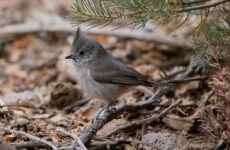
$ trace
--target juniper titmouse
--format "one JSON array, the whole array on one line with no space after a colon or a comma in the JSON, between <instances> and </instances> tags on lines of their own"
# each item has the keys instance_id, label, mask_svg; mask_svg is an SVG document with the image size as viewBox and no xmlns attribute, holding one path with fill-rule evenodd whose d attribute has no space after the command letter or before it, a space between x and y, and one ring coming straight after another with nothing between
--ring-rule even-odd
<instances>
[{"instance_id":1,"label":"juniper titmouse","mask_svg":"<svg viewBox=\"0 0 230 150\"><path fill-rule=\"evenodd\" d=\"M76 74L77 79L84 91L85 91L94 98L98 98L104 100L109 104L115 101L118 97L129 89L129 87L138 85L151 86L155 83L146 79L145 77L135 70L121 63L110 55L102 46L99 42L81 33L79 27L75 34L71 49L71 54L65 58L68 59L72 59L77 71Z\"/></svg>"}]
</instances>

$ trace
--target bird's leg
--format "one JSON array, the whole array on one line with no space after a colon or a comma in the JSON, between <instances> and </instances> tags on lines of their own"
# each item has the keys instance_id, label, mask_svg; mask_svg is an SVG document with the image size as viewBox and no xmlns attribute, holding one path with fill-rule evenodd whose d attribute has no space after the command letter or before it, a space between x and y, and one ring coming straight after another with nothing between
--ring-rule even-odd
<instances>
[{"instance_id":1,"label":"bird's leg","mask_svg":"<svg viewBox=\"0 0 230 150\"><path fill-rule=\"evenodd\" d=\"M105 104L107 105L104 105L102 109L97 113L96 117L99 117L102 112L104 111L105 112L109 110L109 108L110 104Z\"/></svg>"},{"instance_id":2,"label":"bird's leg","mask_svg":"<svg viewBox=\"0 0 230 150\"><path fill-rule=\"evenodd\" d=\"M93 122L98 119L101 119L106 120L104 118L100 118L100 114L103 112L107 112L109 109L110 104L107 104L103 106L103 107L97 114L93 120Z\"/></svg>"}]
</instances>

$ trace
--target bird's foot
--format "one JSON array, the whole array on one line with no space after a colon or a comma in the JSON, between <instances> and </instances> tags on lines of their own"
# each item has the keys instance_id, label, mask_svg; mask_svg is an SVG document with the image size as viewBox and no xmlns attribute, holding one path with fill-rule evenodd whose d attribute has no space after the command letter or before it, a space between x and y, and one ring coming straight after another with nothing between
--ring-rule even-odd
<instances>
[{"instance_id":1,"label":"bird's foot","mask_svg":"<svg viewBox=\"0 0 230 150\"><path fill-rule=\"evenodd\" d=\"M110 109L109 109L103 113L115 113L116 112L116 108L112 108Z\"/></svg>"},{"instance_id":2,"label":"bird's foot","mask_svg":"<svg viewBox=\"0 0 230 150\"><path fill-rule=\"evenodd\" d=\"M94 123L96 120L103 120L105 123L107 119L104 115L103 116L99 116L102 114L103 111L103 114L107 113L115 113L116 112L116 108L113 108L109 109L109 106L111 105L107 104L106 104L97 114L93 120Z\"/></svg>"},{"instance_id":3,"label":"bird's foot","mask_svg":"<svg viewBox=\"0 0 230 150\"><path fill-rule=\"evenodd\" d=\"M93 120L94 123L96 120L101 120L106 121L106 118L104 116L100 116L103 111L104 113L108 111L109 109L109 104L106 104L97 114Z\"/></svg>"},{"instance_id":4,"label":"bird's foot","mask_svg":"<svg viewBox=\"0 0 230 150\"><path fill-rule=\"evenodd\" d=\"M93 119L93 123L96 121L102 120L100 121L106 122L106 120L107 120L105 116L97 116Z\"/></svg>"}]
</instances>

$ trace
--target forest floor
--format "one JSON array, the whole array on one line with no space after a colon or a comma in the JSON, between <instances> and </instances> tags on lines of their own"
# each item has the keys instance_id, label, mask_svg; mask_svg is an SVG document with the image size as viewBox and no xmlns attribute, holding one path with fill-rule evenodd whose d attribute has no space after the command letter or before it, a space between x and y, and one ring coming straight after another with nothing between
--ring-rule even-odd
<instances>
[{"instance_id":1,"label":"forest floor","mask_svg":"<svg viewBox=\"0 0 230 150\"><path fill-rule=\"evenodd\" d=\"M0 8L0 102L0 149L40 149L58 148L63 149L70 149L77 140L75 136L82 137L92 126L92 120L103 105L102 101L88 97L81 89L74 75L74 70L71 61L64 59L70 52L71 42L73 38L72 29L66 31L55 29L55 25L61 24L64 20L68 23L66 10L73 1L48 1L42 0L36 1L16 0L14 1L0 1ZM123 149L130 150L134 149L185 150L197 150L210 149L218 144L218 140L206 131L204 123L205 118L204 109L206 101L211 98L212 90L205 79L195 81L169 84L165 87L167 91L161 86L152 88L138 87L132 89L124 95L120 99L114 107L123 109L124 100L136 110L123 110L115 115L108 115L108 121L104 122L102 127L96 127L96 133L89 137L84 144L90 149ZM204 77L201 73L190 72L186 74L189 70L190 55L183 47L172 47L166 43L146 40L139 40L139 38L109 34L94 34L89 31L89 35L100 42L105 48L110 53L117 59L135 69L151 80L158 80L169 81L178 79L182 80L191 77ZM169 36L175 41L186 38L192 27L186 26ZM166 35L166 29L159 27L152 31L150 27L138 31L145 33L156 33L162 35ZM148 106L132 106L151 100L152 97L155 101ZM49 31L39 29L38 25L33 22L39 22L42 27L49 27ZM138 122L138 121L155 116L148 121ZM163 89L163 93L156 96L156 93Z\"/></svg>"}]
</instances>

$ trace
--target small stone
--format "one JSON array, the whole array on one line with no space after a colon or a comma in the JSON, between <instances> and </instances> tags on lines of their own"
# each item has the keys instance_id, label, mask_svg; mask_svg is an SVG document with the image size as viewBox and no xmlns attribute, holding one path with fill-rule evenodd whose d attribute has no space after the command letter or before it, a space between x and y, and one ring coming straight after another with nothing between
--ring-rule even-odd
<instances>
[{"instance_id":1,"label":"small stone","mask_svg":"<svg viewBox=\"0 0 230 150\"><path fill-rule=\"evenodd\" d=\"M146 150L154 150L158 149L163 150L181 150L182 147L185 140L184 138L176 134L170 133L147 133L149 134L145 134L142 138L142 141L140 141L144 144L143 149Z\"/></svg>"},{"instance_id":2,"label":"small stone","mask_svg":"<svg viewBox=\"0 0 230 150\"><path fill-rule=\"evenodd\" d=\"M13 92L5 95L3 99L5 105L12 105L10 104L17 105L21 105L29 107L33 107L38 108L40 105L40 100L38 96L34 93L31 91L25 91L23 92L18 92L20 93Z\"/></svg>"},{"instance_id":3,"label":"small stone","mask_svg":"<svg viewBox=\"0 0 230 150\"><path fill-rule=\"evenodd\" d=\"M30 123L31 122L27 119L23 118L19 118L18 117L17 122L19 126L24 126Z\"/></svg>"}]
</instances>

